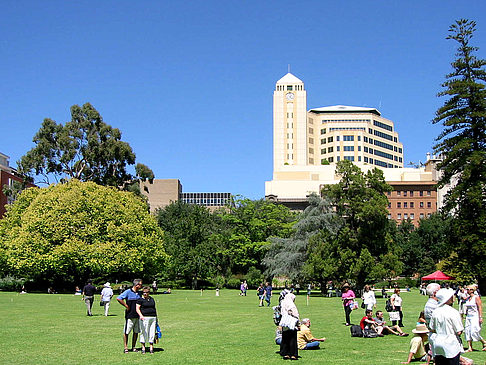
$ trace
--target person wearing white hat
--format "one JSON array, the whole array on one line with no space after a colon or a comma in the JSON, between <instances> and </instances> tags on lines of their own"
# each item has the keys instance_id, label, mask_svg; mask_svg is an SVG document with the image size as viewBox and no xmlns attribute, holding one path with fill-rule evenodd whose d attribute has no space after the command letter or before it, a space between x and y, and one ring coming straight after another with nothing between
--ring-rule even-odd
<instances>
[{"instance_id":1,"label":"person wearing white hat","mask_svg":"<svg viewBox=\"0 0 486 365\"><path fill-rule=\"evenodd\" d=\"M406 362L402 362L402 364L409 364L413 359L421 361L427 361L428 365L430 361L430 356L427 355L428 349L428 345L424 345L428 339L428 334L429 330L425 324L417 324L416 328L411 331L415 334L412 338L410 342L410 347L409 354L408 358Z\"/></svg>"},{"instance_id":2,"label":"person wearing white hat","mask_svg":"<svg viewBox=\"0 0 486 365\"><path fill-rule=\"evenodd\" d=\"M463 350L459 337L462 333L464 329L459 312L452 307L454 299L454 289L441 289L435 294L438 301L438 307L433 313L429 325L431 332L430 341L432 345L434 360L436 365L459 365L460 357Z\"/></svg>"},{"instance_id":3,"label":"person wearing white hat","mask_svg":"<svg viewBox=\"0 0 486 365\"><path fill-rule=\"evenodd\" d=\"M111 299L113 296L113 291L111 287L109 282L108 282L104 284L104 287L101 292L101 302L103 303L104 309L104 315L108 317L108 313L110 305Z\"/></svg>"}]
</instances>

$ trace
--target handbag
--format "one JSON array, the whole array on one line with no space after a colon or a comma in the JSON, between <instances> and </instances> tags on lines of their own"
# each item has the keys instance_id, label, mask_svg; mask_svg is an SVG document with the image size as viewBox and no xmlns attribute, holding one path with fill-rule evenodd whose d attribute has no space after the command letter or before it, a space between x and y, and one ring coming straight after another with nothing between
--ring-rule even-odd
<instances>
[{"instance_id":1,"label":"handbag","mask_svg":"<svg viewBox=\"0 0 486 365\"><path fill-rule=\"evenodd\" d=\"M359 305L357 301L354 301L350 303L350 308L353 310L355 310L359 308Z\"/></svg>"},{"instance_id":2,"label":"handbag","mask_svg":"<svg viewBox=\"0 0 486 365\"><path fill-rule=\"evenodd\" d=\"M289 314L284 312L283 314L282 312L282 317L280 321L280 326L292 330L296 329L299 321L298 318L294 317L293 316Z\"/></svg>"},{"instance_id":3,"label":"handbag","mask_svg":"<svg viewBox=\"0 0 486 365\"><path fill-rule=\"evenodd\" d=\"M397 311L393 311L389 312L389 317L391 321L399 321L400 319L400 313Z\"/></svg>"}]
</instances>

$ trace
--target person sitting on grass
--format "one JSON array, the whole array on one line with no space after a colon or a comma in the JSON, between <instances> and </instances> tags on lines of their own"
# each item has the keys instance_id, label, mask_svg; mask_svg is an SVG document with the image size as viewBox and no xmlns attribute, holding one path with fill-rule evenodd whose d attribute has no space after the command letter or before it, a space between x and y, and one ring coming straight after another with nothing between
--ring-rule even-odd
<instances>
[{"instance_id":1,"label":"person sitting on grass","mask_svg":"<svg viewBox=\"0 0 486 365\"><path fill-rule=\"evenodd\" d=\"M301 322L300 330L297 332L297 336L298 348L301 350L306 350L319 349L320 342L324 342L327 338L316 338L311 334L310 328L311 322L309 318L304 318Z\"/></svg>"},{"instance_id":2,"label":"person sitting on grass","mask_svg":"<svg viewBox=\"0 0 486 365\"><path fill-rule=\"evenodd\" d=\"M399 326L398 325L392 326L387 326L382 311L377 311L376 313L376 317L372 318L375 322L375 329L379 335L381 334L386 335L390 333L399 336L408 336L408 334L403 332Z\"/></svg>"},{"instance_id":3,"label":"person sitting on grass","mask_svg":"<svg viewBox=\"0 0 486 365\"><path fill-rule=\"evenodd\" d=\"M419 324L412 331L415 335L411 339L410 344L410 348L408 358L406 362L400 362L403 364L409 364L412 360L419 361L426 361L427 365L430 363L431 357L428 355L429 345L425 343L428 341L428 327L424 324Z\"/></svg>"},{"instance_id":4,"label":"person sitting on grass","mask_svg":"<svg viewBox=\"0 0 486 365\"><path fill-rule=\"evenodd\" d=\"M361 319L360 324L361 329L363 333L368 332L376 332L376 323L374 319L373 318L373 314L372 310L367 309L366 311L366 315ZM381 337L383 337L383 334L377 334Z\"/></svg>"}]
</instances>

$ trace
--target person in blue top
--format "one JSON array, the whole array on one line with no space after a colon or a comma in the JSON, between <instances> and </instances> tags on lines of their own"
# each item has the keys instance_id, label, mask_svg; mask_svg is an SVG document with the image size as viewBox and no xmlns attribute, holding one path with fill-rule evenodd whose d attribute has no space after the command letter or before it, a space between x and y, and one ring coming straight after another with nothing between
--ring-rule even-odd
<instances>
[{"instance_id":1,"label":"person in blue top","mask_svg":"<svg viewBox=\"0 0 486 365\"><path fill-rule=\"evenodd\" d=\"M137 339L140 332L139 316L136 311L136 307L137 301L141 298L138 292L138 290L142 288L143 284L141 279L134 279L132 288L126 290L117 297L117 301L123 306L125 307L125 321L123 338L124 340L124 353L128 353L128 336L133 329L132 342L132 351L137 353L136 345Z\"/></svg>"},{"instance_id":2,"label":"person in blue top","mask_svg":"<svg viewBox=\"0 0 486 365\"><path fill-rule=\"evenodd\" d=\"M272 292L273 289L271 285L267 282L266 281L265 294L265 301L267 302L267 306L270 306L271 302Z\"/></svg>"}]
</instances>

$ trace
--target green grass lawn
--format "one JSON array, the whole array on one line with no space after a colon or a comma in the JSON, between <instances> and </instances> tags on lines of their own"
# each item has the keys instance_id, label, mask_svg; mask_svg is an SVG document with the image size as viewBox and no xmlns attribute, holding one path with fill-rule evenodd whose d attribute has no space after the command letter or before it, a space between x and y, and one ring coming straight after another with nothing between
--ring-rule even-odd
<instances>
[{"instance_id":1,"label":"green grass lawn","mask_svg":"<svg viewBox=\"0 0 486 365\"><path fill-rule=\"evenodd\" d=\"M112 301L109 318L102 315L103 308L94 302L94 317L86 317L84 303L79 296L67 295L0 293L0 305L3 321L0 337L0 364L124 364L128 363L205 364L227 363L231 364L282 363L274 338L275 327L273 323L271 308L259 307L254 290L246 297L240 297L237 290L223 290L220 297L216 297L214 291L206 291L202 297L199 291L174 290L172 295L156 295L158 315L163 335L154 355L137 353L123 354L122 330L124 321L123 308L116 301ZM300 351L301 361L310 363L343 364L397 364L406 360L410 337L387 336L373 339L351 338L349 328L344 325L344 315L339 298L311 297L307 306L305 295L299 295L295 301L302 317L311 317L313 335L328 338L319 351ZM419 313L423 308L426 298L415 292L402 294L403 299L405 331L411 333ZM485 364L486 352L475 351L466 355L474 359L476 364ZM360 309L352 313L352 323L358 323L364 312ZM384 309L384 300L378 297L378 309ZM481 349L480 343L474 343L475 349ZM274 295L273 304L278 300Z\"/></svg>"}]
</instances>

